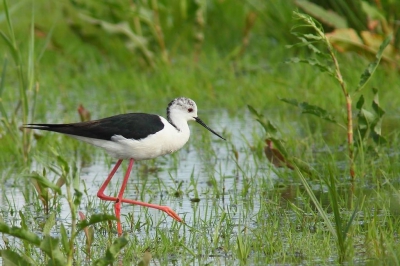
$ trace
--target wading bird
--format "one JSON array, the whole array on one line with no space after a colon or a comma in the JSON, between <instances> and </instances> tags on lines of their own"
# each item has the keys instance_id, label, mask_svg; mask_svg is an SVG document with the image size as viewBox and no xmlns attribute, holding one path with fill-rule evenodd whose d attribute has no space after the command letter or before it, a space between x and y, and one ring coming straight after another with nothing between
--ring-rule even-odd
<instances>
[{"instance_id":1,"label":"wading bird","mask_svg":"<svg viewBox=\"0 0 400 266\"><path fill-rule=\"evenodd\" d=\"M118 234L122 235L122 228L120 220L120 211L122 202L157 209L166 213L177 221L181 222L183 220L169 207L123 198L123 194L127 184L134 162L135 161L151 159L164 155L172 153L182 148L189 138L190 130L187 121L195 121L220 138L226 140L211 129L198 117L196 103L190 99L181 97L175 99L168 104L167 111L167 119L158 115L142 113L134 113L122 114L101 119L78 123L62 124L28 124L23 127L27 128L50 131L61 133L104 149L110 155L118 160L114 167L103 184L96 195L103 200L115 202L115 212L117 219L117 226ZM129 159L129 164L117 197L108 196L104 194L104 191L124 159Z\"/></svg>"}]
</instances>

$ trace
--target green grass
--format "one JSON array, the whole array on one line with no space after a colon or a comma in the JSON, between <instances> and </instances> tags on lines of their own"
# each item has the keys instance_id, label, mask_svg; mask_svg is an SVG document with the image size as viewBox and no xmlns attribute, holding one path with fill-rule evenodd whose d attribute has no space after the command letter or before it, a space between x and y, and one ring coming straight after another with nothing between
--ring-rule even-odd
<instances>
[{"instance_id":1,"label":"green grass","mask_svg":"<svg viewBox=\"0 0 400 266\"><path fill-rule=\"evenodd\" d=\"M336 82L311 66L285 63L290 57L309 57L305 50L287 49L285 41L292 21L282 25L282 35L278 37L280 25L271 26L268 14L259 2L253 1L262 10L255 25L245 55L233 61L231 54L241 43L241 32L248 9L222 1L210 1L214 4L207 8L208 23L204 27L205 39L198 63L193 62L192 17L186 20L176 14L172 17L183 23L179 29L165 27L164 32L171 62L168 66L157 59L154 69L145 65L139 53L126 51L123 41L93 27L86 30L97 34L97 42L84 41L72 32L63 19L62 8L72 9L69 3L35 3L35 23L43 28L49 38L42 38L36 33L34 47L27 38L31 32L31 18L19 14L32 11L30 4L10 5L10 12L21 59L35 58L33 81L40 85L36 97L25 90L29 112L15 111L21 97L20 70L10 59L9 49L0 41L0 48L6 53L7 63L1 84L1 102L8 117L13 117L12 131L4 124L6 117L2 113L0 129L0 219L3 233L11 226L22 227L25 239L31 232L40 238L23 241L4 233L0 244L3 258L16 256L12 251L36 265L50 265L48 254L54 254L78 265L92 265L101 258L119 261L124 265L137 265L148 247L152 256L151 265L207 265L334 264L341 260L349 264L399 265L398 235L400 207L398 203L399 142L396 115L400 101L395 90L399 82L398 73L387 66L379 66L363 94L368 103L373 98L370 88L379 88L380 105L387 111L381 128L391 144L374 154L366 150L359 152L355 162L359 177L351 184L348 172L345 132L317 118L299 114L297 109L282 102L278 98L292 98L320 106L345 121L345 105ZM164 115L167 103L178 95L194 99L199 107L199 117L229 140L218 140L196 125L191 125L192 135L188 144L177 154L136 164L126 193L127 197L170 206L184 218L187 224L177 224L160 212L123 205L122 222L126 235L118 239L114 221L108 222L109 216L98 218L96 214L113 215L113 204L102 202L94 195L115 161L95 148L64 136L46 132L37 140L29 136L31 147L25 162L20 151L22 134L18 129L24 121L58 123L79 121L77 106L82 103L94 119L124 112L150 112ZM311 165L317 175L300 177L300 173L271 167L263 153L265 132L247 111L247 105L251 105L276 124L280 130L289 154ZM355 89L368 60L356 54L337 54L341 70L350 91ZM83 230L72 239L70 234L85 224L79 220L78 211L82 211L93 223L94 238L89 248ZM51 192L48 213L32 183L32 170L43 176L41 187ZM295 7L274 4L275 17L286 17ZM116 195L122 174L121 170L107 192ZM46 248L52 240L43 241L45 234L61 241L50 252ZM57 189L45 180L55 183L61 177L68 181L57 195ZM356 209L355 217L343 239L339 240L340 228L344 229ZM159 47L152 41L149 47L160 57ZM23 64L24 70L33 70L27 59ZM8 22L0 16L0 26ZM193 15L193 7L189 6L188 14ZM46 11L50 16L38 16ZM96 265L107 265L105 260Z\"/></svg>"}]
</instances>

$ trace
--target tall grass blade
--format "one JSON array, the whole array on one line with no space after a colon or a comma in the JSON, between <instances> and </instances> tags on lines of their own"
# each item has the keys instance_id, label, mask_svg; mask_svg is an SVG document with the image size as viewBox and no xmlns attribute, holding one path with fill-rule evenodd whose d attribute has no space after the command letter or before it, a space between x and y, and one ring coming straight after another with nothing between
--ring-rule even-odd
<instances>
[{"instance_id":1,"label":"tall grass blade","mask_svg":"<svg viewBox=\"0 0 400 266\"><path fill-rule=\"evenodd\" d=\"M337 233L325 210L324 210L322 206L316 197L314 193L303 175L298 167L295 166L295 170L300 179L301 182L305 188L305 189L307 193L310 197L317 209L325 223L330 233L337 239Z\"/></svg>"}]
</instances>

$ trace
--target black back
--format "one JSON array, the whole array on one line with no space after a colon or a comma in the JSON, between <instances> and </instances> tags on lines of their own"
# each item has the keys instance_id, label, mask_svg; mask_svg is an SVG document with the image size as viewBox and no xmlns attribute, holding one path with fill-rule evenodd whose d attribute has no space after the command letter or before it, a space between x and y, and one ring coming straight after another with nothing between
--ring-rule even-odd
<instances>
[{"instance_id":1,"label":"black back","mask_svg":"<svg viewBox=\"0 0 400 266\"><path fill-rule=\"evenodd\" d=\"M24 127L35 129L50 131L66 134L105 140L111 140L111 137L115 135L120 135L126 138L138 140L145 138L149 135L154 134L163 129L164 125L159 116L157 115L142 113L128 113L92 121L67 124L29 124Z\"/></svg>"}]
</instances>

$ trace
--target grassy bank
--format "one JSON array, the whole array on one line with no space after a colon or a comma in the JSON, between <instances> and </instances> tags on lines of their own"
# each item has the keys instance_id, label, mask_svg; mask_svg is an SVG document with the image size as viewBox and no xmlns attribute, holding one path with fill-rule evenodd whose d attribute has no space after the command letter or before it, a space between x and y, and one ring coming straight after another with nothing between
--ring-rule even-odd
<instances>
[{"instance_id":1,"label":"grassy bank","mask_svg":"<svg viewBox=\"0 0 400 266\"><path fill-rule=\"evenodd\" d=\"M231 4L227 1L177 1L169 5L161 1L141 2L142 11L117 0L113 9L96 2L8 2L8 18L3 5L0 20L3 33L14 41L14 49L0 41L2 56L0 151L1 210L0 221L3 240L0 244L3 262L24 259L26 265L107 265L113 262L132 266L152 255L151 265L197 265L334 264L344 261L349 264L399 264L398 249L399 208L398 199L398 147L397 113L400 100L396 97L399 80L397 70L385 62L379 66L363 92L368 111L375 96L372 88L378 88L379 105L386 112L381 129L389 144L368 146L376 149L358 149L355 161L357 178L351 182L346 144L346 132L332 124L313 116L301 115L299 110L278 98L292 98L319 106L332 114L344 125L346 120L346 105L336 80L311 65L286 63L292 57L309 58L313 55L304 49L285 47L297 41L289 32L295 23L290 16L296 8L290 1L277 1L268 6L257 0ZM127 191L127 197L170 206L185 218L186 224L173 222L163 214L125 205L123 211L124 236L118 239L112 215L113 206L99 201L94 195L115 161L97 149L60 135L48 133L33 136L31 131L23 133L19 128L25 122L63 123L79 121L78 106L82 103L94 119L126 112L149 112L164 115L167 103L177 96L191 97L198 104L200 117L229 140L216 140L205 131L193 126L191 140L180 152L170 156L136 164ZM265 132L248 110L249 104L277 126L289 155L304 162L312 170L310 175L302 169L274 169L264 156ZM350 92L356 90L362 72L372 60L356 53L337 53L342 73ZM132 31L147 40L143 46L130 49L132 35L116 32L118 19L131 23ZM109 193L114 195L120 182L118 178ZM362 92L353 95L354 106ZM141 14L139 22L135 20L135 11ZM145 20L149 10L153 12L150 20ZM79 210L89 219L79 217Z\"/></svg>"}]
</instances>

